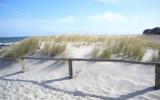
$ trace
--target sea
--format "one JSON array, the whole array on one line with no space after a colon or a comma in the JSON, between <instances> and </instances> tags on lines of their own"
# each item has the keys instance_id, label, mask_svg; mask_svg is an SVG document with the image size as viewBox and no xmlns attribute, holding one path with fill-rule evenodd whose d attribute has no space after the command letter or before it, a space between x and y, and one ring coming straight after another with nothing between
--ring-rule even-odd
<instances>
[{"instance_id":1,"label":"sea","mask_svg":"<svg viewBox=\"0 0 160 100\"><path fill-rule=\"evenodd\" d=\"M0 42L1 44L12 43L20 41L26 38L29 38L27 37L0 37Z\"/></svg>"}]
</instances>

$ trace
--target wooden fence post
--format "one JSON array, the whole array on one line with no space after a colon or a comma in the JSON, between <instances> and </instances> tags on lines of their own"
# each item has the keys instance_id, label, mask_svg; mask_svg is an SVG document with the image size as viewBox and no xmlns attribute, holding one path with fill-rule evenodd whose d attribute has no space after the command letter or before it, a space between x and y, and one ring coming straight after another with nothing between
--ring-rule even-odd
<instances>
[{"instance_id":1,"label":"wooden fence post","mask_svg":"<svg viewBox=\"0 0 160 100\"><path fill-rule=\"evenodd\" d=\"M24 62L24 58L20 58L20 63L22 68L22 72L25 72L26 70Z\"/></svg>"},{"instance_id":2,"label":"wooden fence post","mask_svg":"<svg viewBox=\"0 0 160 100\"><path fill-rule=\"evenodd\" d=\"M72 60L70 59L68 60L69 70L69 79L72 79L73 78L72 65Z\"/></svg>"},{"instance_id":3,"label":"wooden fence post","mask_svg":"<svg viewBox=\"0 0 160 100\"><path fill-rule=\"evenodd\" d=\"M160 64L156 64L155 69L155 89L160 89Z\"/></svg>"}]
</instances>

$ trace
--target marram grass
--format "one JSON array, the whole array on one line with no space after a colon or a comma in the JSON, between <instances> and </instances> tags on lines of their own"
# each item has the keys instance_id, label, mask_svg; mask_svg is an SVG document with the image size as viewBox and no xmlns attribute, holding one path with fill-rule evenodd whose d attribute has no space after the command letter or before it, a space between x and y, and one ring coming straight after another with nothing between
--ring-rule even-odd
<instances>
[{"instance_id":1,"label":"marram grass","mask_svg":"<svg viewBox=\"0 0 160 100\"><path fill-rule=\"evenodd\" d=\"M66 50L66 46L68 45L64 44L52 44L52 45L48 43L46 43L43 49L42 50L42 51L45 55L56 56L62 53Z\"/></svg>"},{"instance_id":2,"label":"marram grass","mask_svg":"<svg viewBox=\"0 0 160 100\"><path fill-rule=\"evenodd\" d=\"M34 54L38 48L38 39L34 38L28 38L30 39L26 39L24 40L19 43L13 45L9 47L5 48L2 50L3 54L2 53L3 57L20 57L28 53Z\"/></svg>"},{"instance_id":3,"label":"marram grass","mask_svg":"<svg viewBox=\"0 0 160 100\"><path fill-rule=\"evenodd\" d=\"M0 55L4 57L19 57L25 55L29 53L32 54L36 53L42 43L45 43L45 45L42 51L45 55L49 55L54 56L58 55L62 53L66 50L67 43L75 43L79 46L78 47L85 45L87 46L90 45L95 45L95 47L91 53L90 54L91 56L89 57L94 58L112 58L113 56L130 59L131 58L133 58L138 61L141 61L143 57L146 50L149 49L158 50L160 53L160 41L158 41L154 40L142 35L118 36L97 35L58 35L56 36L36 37L31 38L27 39L24 40L19 43L16 44L9 47L5 48L0 51ZM156 60L156 61L160 61L160 54L157 54L159 55L152 58ZM78 43L80 44L84 44L82 45L78 45Z\"/></svg>"},{"instance_id":4,"label":"marram grass","mask_svg":"<svg viewBox=\"0 0 160 100\"><path fill-rule=\"evenodd\" d=\"M109 38L109 41L106 42L102 42L103 45L101 45L102 48L97 50L102 53L99 56L98 54L98 58L112 58L114 54L115 55L123 59L124 58L130 59L130 58L134 59L133 58L137 61L141 61L143 59L145 51L148 49L159 50L160 53L160 41L157 41L159 42L149 39L148 39L142 36L132 36L130 37L127 36L123 37L117 37L119 38L113 37ZM159 56L154 57L154 58L156 61L160 61L160 60L160 54L158 54ZM94 50L90 53L93 54L95 55L92 56L93 58L96 54L93 53L96 53L94 49L92 49ZM99 44L98 46L94 46L96 47L100 46Z\"/></svg>"}]
</instances>

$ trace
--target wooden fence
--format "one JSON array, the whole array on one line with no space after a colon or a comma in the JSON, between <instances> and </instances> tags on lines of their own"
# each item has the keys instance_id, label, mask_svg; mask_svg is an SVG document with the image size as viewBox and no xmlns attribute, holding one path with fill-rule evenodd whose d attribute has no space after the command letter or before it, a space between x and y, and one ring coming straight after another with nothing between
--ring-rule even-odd
<instances>
[{"instance_id":1,"label":"wooden fence","mask_svg":"<svg viewBox=\"0 0 160 100\"><path fill-rule=\"evenodd\" d=\"M22 70L23 73L24 71L25 73L26 69L24 62L24 59L33 59L37 60L35 59L39 60L37 59L42 60L53 60L64 61L68 61L69 77L69 79L72 79L73 77L73 73L72 62L75 61L85 61L100 62L121 62L135 64L151 65L154 65L155 67L155 89L160 89L160 62L141 62L128 60L116 59L98 59L82 58L51 58L35 57L22 57L20 58L14 58L15 59L19 59L21 64ZM1 58L0 59L7 60L13 60L13 58Z\"/></svg>"}]
</instances>

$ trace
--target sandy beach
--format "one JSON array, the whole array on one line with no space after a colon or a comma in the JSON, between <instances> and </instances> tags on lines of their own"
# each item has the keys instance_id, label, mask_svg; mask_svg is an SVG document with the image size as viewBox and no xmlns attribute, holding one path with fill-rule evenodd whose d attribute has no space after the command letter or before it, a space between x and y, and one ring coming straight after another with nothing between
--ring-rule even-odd
<instances>
[{"instance_id":1,"label":"sandy beach","mask_svg":"<svg viewBox=\"0 0 160 100\"><path fill-rule=\"evenodd\" d=\"M160 100L160 10L160 0L0 0L0 100Z\"/></svg>"},{"instance_id":2,"label":"sandy beach","mask_svg":"<svg viewBox=\"0 0 160 100\"><path fill-rule=\"evenodd\" d=\"M76 62L78 61L73 62L73 79L68 79L68 63L64 62L57 61L39 60L25 60L25 66L27 67L27 71L25 73L21 73L21 68L20 64L15 62L9 61L4 61L0 60L0 100L20 100L18 99L25 100L160 100L160 90L153 90L154 85L155 73L155 66L148 65L132 64L125 63L105 62ZM82 58L86 57L91 50L91 47L85 46L79 47L71 47L67 54L71 57L78 57ZM34 56L39 56L38 54Z\"/></svg>"}]
</instances>

